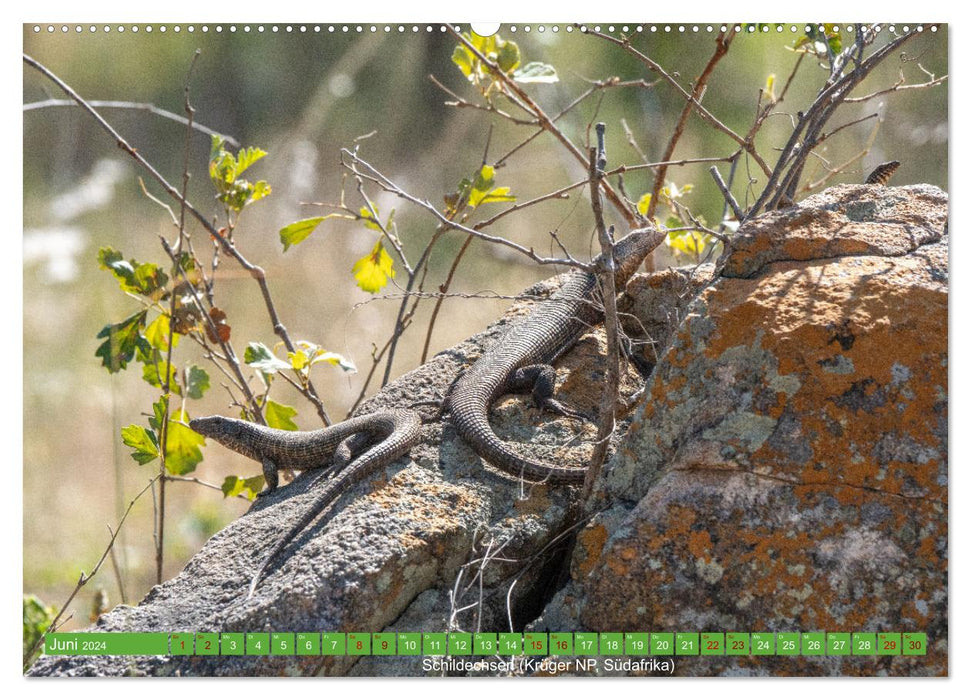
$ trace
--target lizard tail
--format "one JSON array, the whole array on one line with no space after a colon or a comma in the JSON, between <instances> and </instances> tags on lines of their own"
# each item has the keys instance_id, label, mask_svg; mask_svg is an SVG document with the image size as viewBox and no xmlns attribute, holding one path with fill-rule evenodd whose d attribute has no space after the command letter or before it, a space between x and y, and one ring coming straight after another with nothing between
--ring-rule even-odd
<instances>
[{"instance_id":1,"label":"lizard tail","mask_svg":"<svg viewBox=\"0 0 971 700\"><path fill-rule=\"evenodd\" d=\"M511 450L492 430L485 405L470 406L466 404L461 411L452 410L453 422L463 438L476 452L494 466L517 478L533 482L559 484L582 483L585 478L586 469L582 467L563 467L524 457Z\"/></svg>"},{"instance_id":2,"label":"lizard tail","mask_svg":"<svg viewBox=\"0 0 971 700\"><path fill-rule=\"evenodd\" d=\"M421 439L422 422L418 412L403 409L389 411L374 418L381 421L375 436L383 439L362 454L334 477L327 481L320 492L297 522L278 540L252 577L247 596L251 598L270 565L286 547L347 489L374 472L387 466L406 453ZM322 481L328 478L329 474L322 474L309 488L313 489Z\"/></svg>"}]
</instances>

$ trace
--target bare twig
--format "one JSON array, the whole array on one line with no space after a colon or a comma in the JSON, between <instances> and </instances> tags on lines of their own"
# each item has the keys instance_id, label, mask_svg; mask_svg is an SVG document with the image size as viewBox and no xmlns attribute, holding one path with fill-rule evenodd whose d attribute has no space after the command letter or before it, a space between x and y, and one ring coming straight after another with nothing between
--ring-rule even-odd
<instances>
[{"instance_id":1,"label":"bare twig","mask_svg":"<svg viewBox=\"0 0 971 700\"><path fill-rule=\"evenodd\" d=\"M220 136L228 143L237 148L241 145L236 139L232 137L200 124L194 123L190 124L186 118L149 103L139 103L123 101L99 100L88 100L87 102L91 107L103 109L120 109L146 111L189 127L200 132L211 136L216 135ZM50 99L41 101L23 104L23 111L25 112L41 109L61 107L77 107L78 103L74 100L58 99Z\"/></svg>"},{"instance_id":2,"label":"bare twig","mask_svg":"<svg viewBox=\"0 0 971 700\"><path fill-rule=\"evenodd\" d=\"M843 76L834 72L808 109L800 113L796 126L781 153L761 194L746 214L746 219L752 218L762 210L775 208L782 196L793 197L807 157L817 144L822 130L837 107L848 97L850 92L882 61L917 34L916 28L894 39L872 53L869 57L863 58L864 45L872 42L877 34L862 25L857 25L855 44L843 52L848 57L854 52L858 55L853 68ZM845 65L845 59L835 63L841 66Z\"/></svg>"},{"instance_id":3,"label":"bare twig","mask_svg":"<svg viewBox=\"0 0 971 700\"><path fill-rule=\"evenodd\" d=\"M544 111L515 81L484 55L469 41L451 25L445 25L450 33L468 49L509 91L505 95L519 105L528 113L536 117L543 129L556 138L579 163L586 166L586 156L554 123ZM624 217L630 226L635 226L638 221L637 212L625 202L607 182L601 182L607 198Z\"/></svg>"},{"instance_id":4,"label":"bare twig","mask_svg":"<svg viewBox=\"0 0 971 700\"><path fill-rule=\"evenodd\" d=\"M720 31L715 40L716 47L714 52L694 84L690 98L686 101L669 142L661 158L663 162L671 159L695 104L700 104L707 87L708 81L717 64L727 53L735 32L731 31ZM660 192L663 186L668 165L662 165L657 170L651 198L646 215L648 219L652 219L656 210Z\"/></svg>"},{"instance_id":5,"label":"bare twig","mask_svg":"<svg viewBox=\"0 0 971 700\"><path fill-rule=\"evenodd\" d=\"M709 170L712 177L723 196L727 204L732 210L735 215L737 220L740 221L744 218L744 214L738 204L722 177L716 166L712 166Z\"/></svg>"},{"instance_id":6,"label":"bare twig","mask_svg":"<svg viewBox=\"0 0 971 700\"><path fill-rule=\"evenodd\" d=\"M588 498L599 475L606 457L609 444L609 437L615 429L616 402L619 384L619 371L618 324L616 303L615 270L612 231L607 229L604 222L600 193L599 181L603 178L606 165L605 136L605 123L597 123L598 148L590 150L590 183L592 208L601 251L598 273L601 286L607 344L606 368L599 410L596 440L589 467L586 472L582 492L583 501Z\"/></svg>"},{"instance_id":7,"label":"bare twig","mask_svg":"<svg viewBox=\"0 0 971 700\"><path fill-rule=\"evenodd\" d=\"M574 25L583 32L610 42L619 46L643 63L653 72L658 74L686 100L693 105L694 111L705 121L715 128L728 136L741 146L753 159L765 173L769 174L771 170L756 150L753 143L742 137L718 119L687 91L659 64L645 54L633 47L627 38L617 38L612 35L599 32L588 27L581 27Z\"/></svg>"}]
</instances>

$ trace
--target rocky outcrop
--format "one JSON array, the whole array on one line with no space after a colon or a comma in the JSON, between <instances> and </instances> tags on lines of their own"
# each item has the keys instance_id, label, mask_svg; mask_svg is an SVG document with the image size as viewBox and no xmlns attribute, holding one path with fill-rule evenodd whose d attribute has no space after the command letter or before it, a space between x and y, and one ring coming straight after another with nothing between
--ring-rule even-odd
<instances>
[{"instance_id":1,"label":"rocky outcrop","mask_svg":"<svg viewBox=\"0 0 971 700\"><path fill-rule=\"evenodd\" d=\"M411 455L345 494L325 517L294 542L248 601L245 586L267 547L309 504L312 475L299 478L212 538L178 577L156 588L135 608L118 608L102 617L96 629L154 631L400 631L523 627L556 631L926 631L931 649L926 657L730 657L678 660L678 674L946 673L947 664L947 198L934 187L841 186L745 225L721 266L658 272L632 280L622 307L628 330L642 333L641 366L654 367L642 403L621 425L611 457L588 504L577 504L577 487L522 484L482 463L447 424L431 424ZM41 659L30 672L39 675L142 675L422 674L419 660L405 657L173 657L167 658L53 657ZM498 435L543 458L574 466L589 458L594 427L538 413L524 396L501 400L490 418ZM478 356L528 304L520 304L487 330L395 382L363 408L362 412L440 397L459 369ZM599 400L602 337L592 332L558 365L559 393L577 409L592 414ZM631 396L642 382L631 370L621 390ZM557 286L554 279L527 291L541 297ZM570 549L569 526L586 517Z\"/></svg>"},{"instance_id":2,"label":"rocky outcrop","mask_svg":"<svg viewBox=\"0 0 971 700\"><path fill-rule=\"evenodd\" d=\"M679 673L942 674L947 671L947 198L934 187L841 186L805 200L799 207L771 214L742 229L720 277L696 298L650 380L647 398L618 453L601 480L592 506L595 516L579 536L571 565L572 580L545 612L541 625L560 630L927 632L930 650L924 657L721 657L680 661Z\"/></svg>"}]
</instances>

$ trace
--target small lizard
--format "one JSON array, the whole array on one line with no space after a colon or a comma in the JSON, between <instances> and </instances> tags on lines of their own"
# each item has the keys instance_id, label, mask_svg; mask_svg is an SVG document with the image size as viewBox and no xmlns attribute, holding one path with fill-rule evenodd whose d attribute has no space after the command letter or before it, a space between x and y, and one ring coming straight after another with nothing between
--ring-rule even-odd
<instances>
[{"instance_id":1,"label":"small lizard","mask_svg":"<svg viewBox=\"0 0 971 700\"><path fill-rule=\"evenodd\" d=\"M509 474L532 481L556 483L578 483L584 480L586 469L558 466L527 458L515 453L495 435L488 421L488 412L491 405L504 394L531 390L537 405L569 417L581 417L552 398L556 372L550 364L572 347L585 331L603 319L602 307L597 302L599 283L595 272L578 271L571 274L553 296L536 304L528 316L514 326L473 364L454 384L447 397L445 407L455 428L478 455ZM616 285L621 290L647 255L664 240L665 232L654 228L634 230L615 244L613 253ZM600 257L594 260L595 266L600 264Z\"/></svg>"},{"instance_id":2,"label":"small lizard","mask_svg":"<svg viewBox=\"0 0 971 700\"><path fill-rule=\"evenodd\" d=\"M320 430L304 432L278 430L236 419L216 416L191 419L188 425L196 432L246 456L262 463L268 488L259 495L271 493L277 488L278 470L282 468L301 470L330 466L311 486L311 490L322 483L322 489L298 521L277 541L253 576L247 597L251 597L267 568L283 549L343 492L353 485L407 453L421 438L421 418L417 412L404 409L392 409L354 418ZM335 477L325 482L332 472Z\"/></svg>"},{"instance_id":3,"label":"small lizard","mask_svg":"<svg viewBox=\"0 0 971 700\"><path fill-rule=\"evenodd\" d=\"M886 185L887 183L899 167L901 163L898 161L890 161L878 165L868 176L865 180L864 184Z\"/></svg>"}]
</instances>

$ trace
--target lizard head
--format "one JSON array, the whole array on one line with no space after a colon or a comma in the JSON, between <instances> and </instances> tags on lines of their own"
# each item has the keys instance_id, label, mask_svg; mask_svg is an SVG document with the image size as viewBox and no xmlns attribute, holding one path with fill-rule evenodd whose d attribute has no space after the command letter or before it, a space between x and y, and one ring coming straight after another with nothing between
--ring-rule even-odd
<instances>
[{"instance_id":1,"label":"lizard head","mask_svg":"<svg viewBox=\"0 0 971 700\"><path fill-rule=\"evenodd\" d=\"M232 441L235 436L241 432L245 424L241 421L236 419L219 416L210 416L206 417L194 418L189 421L189 427L194 431L205 437L213 439L225 444L227 440Z\"/></svg>"},{"instance_id":2,"label":"lizard head","mask_svg":"<svg viewBox=\"0 0 971 700\"><path fill-rule=\"evenodd\" d=\"M650 252L664 240L666 232L660 228L651 226L644 228L636 229L614 243L614 258L616 266L615 278L619 287L625 285Z\"/></svg>"}]
</instances>

